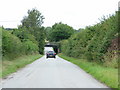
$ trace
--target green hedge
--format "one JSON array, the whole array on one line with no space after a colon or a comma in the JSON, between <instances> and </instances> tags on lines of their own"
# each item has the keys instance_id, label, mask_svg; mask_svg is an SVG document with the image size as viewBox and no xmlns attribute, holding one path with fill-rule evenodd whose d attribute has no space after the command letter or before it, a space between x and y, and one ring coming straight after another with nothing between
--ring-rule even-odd
<instances>
[{"instance_id":1,"label":"green hedge","mask_svg":"<svg viewBox=\"0 0 120 90\"><path fill-rule=\"evenodd\" d=\"M25 38L24 36L24 40L20 38L20 36L17 37L17 35L20 35L20 31L16 36L15 34L11 34L11 32L6 30L2 29L2 49L3 61L5 59L9 60L13 60L17 57L22 56L20 55L32 54L37 53L39 50L37 41L35 41L35 39L33 37ZM28 34L28 36L33 36L29 34ZM27 37L27 35L25 36ZM30 38L32 39L29 39Z\"/></svg>"},{"instance_id":2,"label":"green hedge","mask_svg":"<svg viewBox=\"0 0 120 90\"><path fill-rule=\"evenodd\" d=\"M107 61L104 61L108 59L104 59L105 56L108 51L109 46L110 48L111 42L112 40L116 38L118 38L118 26L117 28L118 22L118 14L116 11L116 14L109 17L110 18L105 19L105 16L101 21L101 22L93 26L86 27L85 29L77 33L76 33L69 38L69 39L61 41L60 44L61 42L61 49L62 53L63 53L68 56L78 58L82 58L86 59L90 61L102 62L103 63ZM116 63L115 65L117 65ZM112 58L111 59L112 61ZM117 61L117 58L116 59Z\"/></svg>"},{"instance_id":3,"label":"green hedge","mask_svg":"<svg viewBox=\"0 0 120 90\"><path fill-rule=\"evenodd\" d=\"M19 38L13 35L7 31L3 30L2 35L2 52L3 56L8 56L10 59L13 58L17 57L18 55L23 53L23 48L22 50L23 46L22 43L19 39Z\"/></svg>"}]
</instances>

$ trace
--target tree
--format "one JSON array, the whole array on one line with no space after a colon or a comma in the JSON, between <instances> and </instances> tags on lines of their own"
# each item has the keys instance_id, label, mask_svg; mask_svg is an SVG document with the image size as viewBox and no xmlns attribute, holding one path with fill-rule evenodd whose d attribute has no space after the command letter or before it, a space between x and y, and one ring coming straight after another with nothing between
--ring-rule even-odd
<instances>
[{"instance_id":1,"label":"tree","mask_svg":"<svg viewBox=\"0 0 120 90\"><path fill-rule=\"evenodd\" d=\"M25 16L21 22L22 22L22 26L24 26L28 28L33 27L31 28L36 27L41 27L41 26L43 23L44 16L36 9L34 7L32 10L28 10L28 16Z\"/></svg>"},{"instance_id":2,"label":"tree","mask_svg":"<svg viewBox=\"0 0 120 90\"><path fill-rule=\"evenodd\" d=\"M35 40L35 36L31 34L30 33L26 28L18 28L20 29L13 30L12 34L13 34L18 37L21 41L22 42L23 42L29 39L31 41L36 44L37 44L39 43Z\"/></svg>"},{"instance_id":3,"label":"tree","mask_svg":"<svg viewBox=\"0 0 120 90\"><path fill-rule=\"evenodd\" d=\"M51 27L47 27L46 26L45 31L46 40L50 40L50 33L52 29Z\"/></svg>"},{"instance_id":4,"label":"tree","mask_svg":"<svg viewBox=\"0 0 120 90\"><path fill-rule=\"evenodd\" d=\"M26 29L33 35L34 35L36 40L38 41L39 45L38 44L39 49L39 53L42 54L43 54L44 46L45 42L44 44L45 40L45 34L44 27L40 26L43 24L44 17L37 9L33 8L32 10L28 10L28 16L25 16L21 22L22 22L22 27L28 28Z\"/></svg>"},{"instance_id":5,"label":"tree","mask_svg":"<svg viewBox=\"0 0 120 90\"><path fill-rule=\"evenodd\" d=\"M52 41L59 41L64 39L68 39L74 32L74 29L66 24L64 24L60 22L61 23L57 23L52 26L52 29L49 36L50 36L49 40Z\"/></svg>"},{"instance_id":6,"label":"tree","mask_svg":"<svg viewBox=\"0 0 120 90\"><path fill-rule=\"evenodd\" d=\"M44 54L43 50L44 52L45 39L45 32L44 27L38 28L40 27L36 27L35 30L36 30L35 35L36 39L38 42L39 52L40 54Z\"/></svg>"}]
</instances>

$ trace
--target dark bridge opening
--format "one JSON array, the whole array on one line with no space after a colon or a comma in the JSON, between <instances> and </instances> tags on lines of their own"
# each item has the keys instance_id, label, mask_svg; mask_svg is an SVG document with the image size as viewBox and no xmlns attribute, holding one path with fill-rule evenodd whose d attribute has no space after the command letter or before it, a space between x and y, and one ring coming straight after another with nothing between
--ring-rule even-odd
<instances>
[{"instance_id":1,"label":"dark bridge opening","mask_svg":"<svg viewBox=\"0 0 120 90\"><path fill-rule=\"evenodd\" d=\"M45 47L53 47L53 48L57 55L59 53L59 49L57 45L45 45Z\"/></svg>"}]
</instances>

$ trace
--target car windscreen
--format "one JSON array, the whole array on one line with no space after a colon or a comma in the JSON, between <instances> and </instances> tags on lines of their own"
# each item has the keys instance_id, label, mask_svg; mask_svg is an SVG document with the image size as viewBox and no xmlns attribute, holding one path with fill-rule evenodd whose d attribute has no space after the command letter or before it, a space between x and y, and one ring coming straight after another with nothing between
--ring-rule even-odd
<instances>
[{"instance_id":1,"label":"car windscreen","mask_svg":"<svg viewBox=\"0 0 120 90\"><path fill-rule=\"evenodd\" d=\"M54 52L55 51L50 51L47 53L53 54Z\"/></svg>"}]
</instances>

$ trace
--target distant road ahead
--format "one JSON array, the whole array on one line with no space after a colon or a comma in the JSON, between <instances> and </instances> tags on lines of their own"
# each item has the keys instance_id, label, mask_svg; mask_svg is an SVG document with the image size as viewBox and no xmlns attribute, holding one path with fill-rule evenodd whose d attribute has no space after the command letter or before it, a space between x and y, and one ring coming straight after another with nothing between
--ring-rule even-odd
<instances>
[{"instance_id":1,"label":"distant road ahead","mask_svg":"<svg viewBox=\"0 0 120 90\"><path fill-rule=\"evenodd\" d=\"M3 88L107 88L107 87L96 80L92 77L77 66L57 56L57 59L51 58L46 59L46 56L43 56L43 57L35 61L31 64L27 65L26 67L11 75L6 79L1 82L3 82L2 85Z\"/></svg>"}]
</instances>

